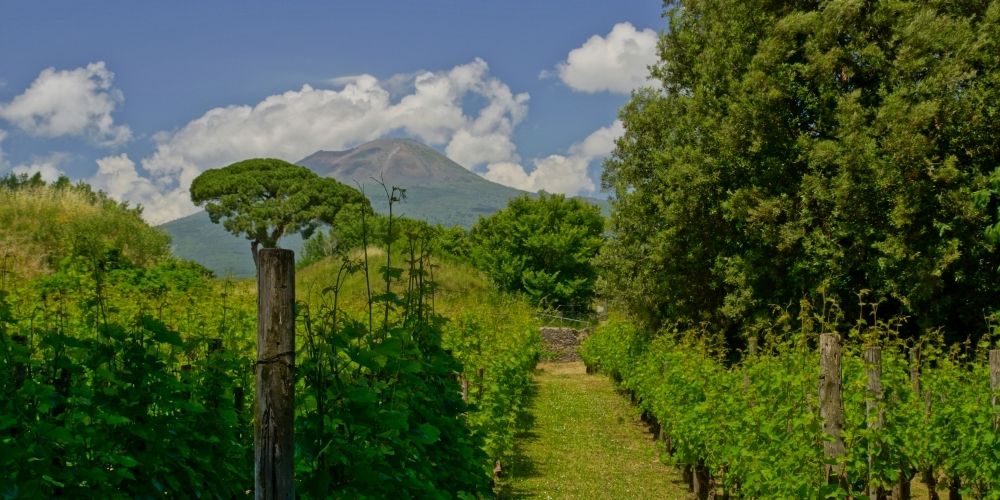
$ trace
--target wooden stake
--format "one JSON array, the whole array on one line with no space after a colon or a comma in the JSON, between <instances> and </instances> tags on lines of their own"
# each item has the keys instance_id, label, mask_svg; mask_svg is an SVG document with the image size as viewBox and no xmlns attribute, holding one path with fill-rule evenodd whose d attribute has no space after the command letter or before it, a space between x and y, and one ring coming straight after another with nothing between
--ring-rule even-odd
<instances>
[{"instance_id":1,"label":"wooden stake","mask_svg":"<svg viewBox=\"0 0 1000 500\"><path fill-rule=\"evenodd\" d=\"M880 429L884 427L885 414L882 403L883 395L883 390L881 382L881 347L870 347L865 349L863 356L866 369L868 385L868 394L866 400L866 419L870 429ZM872 450L869 443L868 458L868 467L869 471L866 492L869 498L885 499L885 490L880 486L873 485L871 470L874 471L877 451Z\"/></svg>"},{"instance_id":2,"label":"wooden stake","mask_svg":"<svg viewBox=\"0 0 1000 500\"><path fill-rule=\"evenodd\" d=\"M258 315L255 429L255 498L259 500L294 499L293 469L294 465L294 354L295 350L294 279L294 252L284 249L261 249L258 256Z\"/></svg>"},{"instance_id":3,"label":"wooden stake","mask_svg":"<svg viewBox=\"0 0 1000 500\"><path fill-rule=\"evenodd\" d=\"M842 464L837 463L838 459L844 455L846 450L842 435L844 423L844 418L841 381L841 350L839 334L831 333L823 333L820 338L820 353L821 359L819 387L820 415L827 438L824 442L824 454L830 465L824 466L824 476L828 484L838 484L844 486L845 478Z\"/></svg>"}]
</instances>

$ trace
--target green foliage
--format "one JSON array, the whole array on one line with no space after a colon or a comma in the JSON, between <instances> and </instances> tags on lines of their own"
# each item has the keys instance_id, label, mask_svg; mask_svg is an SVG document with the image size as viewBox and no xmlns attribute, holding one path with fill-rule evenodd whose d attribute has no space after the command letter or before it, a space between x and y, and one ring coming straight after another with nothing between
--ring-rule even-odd
<instances>
[{"instance_id":1,"label":"green foliage","mask_svg":"<svg viewBox=\"0 0 1000 500\"><path fill-rule=\"evenodd\" d=\"M64 260L57 272L31 282L15 282L15 287L0 292L0 470L0 492L7 498L41 498L94 495L105 498L169 496L231 497L243 495L252 481L252 436L248 406L235 395L253 393L247 382L250 366L245 342L231 333L251 328L253 315L220 301L207 272L199 266L170 261L150 268L137 268L112 251L99 259L73 258Z\"/></svg>"},{"instance_id":2,"label":"green foliage","mask_svg":"<svg viewBox=\"0 0 1000 500\"><path fill-rule=\"evenodd\" d=\"M95 222L92 237L104 246L58 260L55 272L30 279L9 272L22 267L19 256L5 256L0 268L0 492L6 498L96 495L107 498L156 496L230 498L243 496L252 489L252 446L253 342L256 323L252 282L218 282L202 265L162 258L155 265L140 267L106 234L115 227ZM341 253L323 263L330 272L318 299L299 302L296 419L296 488L301 497L369 497L466 498L489 495L492 465L512 452L513 416L520 411L540 340L530 309L524 301L495 297L485 300L487 284L471 267L433 257L441 230L420 222L386 219L380 236L362 233L362 241L378 239L386 250ZM450 324L435 308L457 311L463 301L479 309ZM374 292L365 259L385 258L385 266L370 265L384 280L385 288ZM348 291L364 293L360 308L347 311L339 301ZM469 403L463 401L461 379L478 381ZM431 278L436 274L458 290L446 292ZM51 188L19 184L17 193Z\"/></svg>"},{"instance_id":3,"label":"green foliage","mask_svg":"<svg viewBox=\"0 0 1000 500\"><path fill-rule=\"evenodd\" d=\"M468 424L482 441L491 473L494 463L510 464L514 449L514 436L517 430L519 412L524 410L531 387L533 370L539 359L542 347L539 325L530 306L523 300L504 295L492 295L485 299L463 301L462 310L445 325L443 344L461 364L459 378L463 393L469 404Z\"/></svg>"},{"instance_id":4,"label":"green foliage","mask_svg":"<svg viewBox=\"0 0 1000 500\"><path fill-rule=\"evenodd\" d=\"M488 491L493 462L511 452L514 418L522 402L530 372L536 360L539 339L527 306L513 302L494 302L502 315L487 323L469 310L456 324L436 314L432 297L437 286L430 278L435 229L421 223L387 220L380 238L386 247L381 275L386 292L370 296L360 315L352 315L340 301L349 293L350 274L364 273L366 290L372 290L367 265L346 253L339 253L319 301L311 301L304 317L306 355L298 367L301 396L297 413L298 493L306 497L366 497L397 495L424 498L481 495ZM471 406L464 401L459 380L478 380ZM401 255L392 256L392 243L401 243ZM393 285L405 281L405 293L395 293ZM389 265L401 257L407 268L394 268ZM371 237L362 226L363 242ZM484 314L494 308L482 306Z\"/></svg>"},{"instance_id":5,"label":"green foliage","mask_svg":"<svg viewBox=\"0 0 1000 500\"><path fill-rule=\"evenodd\" d=\"M339 210L346 205L357 204L369 209L369 203L360 192L332 179L320 177L307 168L274 159L251 159L235 163L223 168L206 170L193 181L190 189L192 201L205 209L215 224L224 219L223 226L234 235L245 235L249 241L256 261L256 247L273 248L284 234L299 233L306 239L322 223L332 223Z\"/></svg>"},{"instance_id":6,"label":"green foliage","mask_svg":"<svg viewBox=\"0 0 1000 500\"><path fill-rule=\"evenodd\" d=\"M343 254L362 247L364 240L364 233L366 225L361 223L364 215L367 223L368 231L373 234L384 236L386 224L384 218L374 214L369 206L356 204L344 206L337 214L327 232L320 230L304 242L303 255L299 262L299 267L305 267L324 258Z\"/></svg>"},{"instance_id":7,"label":"green foliage","mask_svg":"<svg viewBox=\"0 0 1000 500\"><path fill-rule=\"evenodd\" d=\"M1000 254L993 234L997 225L995 172L1000 162L1000 28L1000 6L997 2L835 1L831 2L691 1L668 3L669 26L660 40L660 63L652 72L663 88L637 91L620 115L627 131L605 166L604 185L613 191L612 239L605 247L601 261L608 271L602 284L654 329L663 325L708 325L709 330L733 337L768 315L772 305L795 303L801 295L824 290L854 316L853 293L863 289L885 298L884 313L910 316L906 334L941 326L950 342L982 328L983 311L995 308L1000 289Z\"/></svg>"},{"instance_id":8,"label":"green foliage","mask_svg":"<svg viewBox=\"0 0 1000 500\"><path fill-rule=\"evenodd\" d=\"M470 233L472 260L478 268L482 269L501 290L512 292L525 292L538 305L555 307L572 305L588 307L594 295L595 269L591 261L602 243L603 219L598 208L578 199L542 193L536 198L525 196L512 199L506 208L489 217L480 219Z\"/></svg>"},{"instance_id":9,"label":"green foliage","mask_svg":"<svg viewBox=\"0 0 1000 500\"><path fill-rule=\"evenodd\" d=\"M367 234L370 242L380 246L390 245L396 242L407 241L412 236L419 235L429 237L435 253L443 256L467 259L471 250L467 232L460 227L455 226L447 228L420 220L403 217L393 217L392 234L389 234L389 217L374 213L367 207L359 205L349 205L340 210L328 231L319 230L303 244L303 256L297 264L301 269L325 258L339 256L363 248L365 241L364 235Z\"/></svg>"},{"instance_id":10,"label":"green foliage","mask_svg":"<svg viewBox=\"0 0 1000 500\"><path fill-rule=\"evenodd\" d=\"M622 320L610 320L586 340L581 353L588 365L608 373L637 398L640 406L662 426L670 462L684 467L704 463L725 490L742 497L818 498L833 493L838 497L864 495L866 483L889 490L900 476L911 478L921 471L930 470L942 484L959 477L967 493L977 498L995 498L1000 490L1000 470L995 459L1000 451L1000 435L992 423L997 411L991 406L984 342L973 355L958 347L946 350L941 336L915 343L899 340L895 322L850 328L843 358L843 388L846 454L843 458L848 491L830 491L822 476L824 436L818 413L819 357L815 339L831 325L814 320L806 307L797 322L784 313L775 319L774 327L761 331L760 353L745 354L740 364L726 364L719 344L700 331L662 333L652 341L636 327ZM866 365L861 358L862 346L881 338L884 427L875 427L876 415L866 414L867 401L876 399L867 389ZM919 371L920 388L915 387L910 377L911 370ZM874 467L869 467L868 456L874 457ZM920 355L910 359L910 351Z\"/></svg>"},{"instance_id":11,"label":"green foliage","mask_svg":"<svg viewBox=\"0 0 1000 500\"><path fill-rule=\"evenodd\" d=\"M985 212L989 221L984 231L984 234L987 240L994 245L1000 246L1000 166L989 175L986 185L980 190L972 194L977 207Z\"/></svg>"}]
</instances>

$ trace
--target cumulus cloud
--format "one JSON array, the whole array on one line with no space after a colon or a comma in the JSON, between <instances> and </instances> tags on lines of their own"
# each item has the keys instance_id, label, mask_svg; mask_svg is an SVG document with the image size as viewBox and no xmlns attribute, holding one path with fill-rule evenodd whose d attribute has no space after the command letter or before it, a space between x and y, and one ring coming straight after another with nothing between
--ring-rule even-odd
<instances>
[{"instance_id":1,"label":"cumulus cloud","mask_svg":"<svg viewBox=\"0 0 1000 500\"><path fill-rule=\"evenodd\" d=\"M206 169L223 166L248 157L276 157L294 162L320 149L343 149L397 132L417 138L432 145L444 146L467 168L490 162L519 160L509 136L527 113L528 94L512 92L506 84L491 76L486 62L479 58L444 71L425 71L410 75L408 85L401 84L399 74L383 82L370 75L356 75L333 80L337 85L328 89L305 85L300 89L269 96L257 104L214 108L175 131L155 134L155 151L140 162L148 177L138 175L133 161L130 170L121 156L105 157L106 171L101 181L120 183L111 195L146 205L145 216L150 222L161 222L192 213L196 210L187 200L187 190L192 180ZM483 104L479 109L467 110L462 106L469 96L477 96ZM402 96L394 94L401 88L409 88Z\"/></svg>"},{"instance_id":2,"label":"cumulus cloud","mask_svg":"<svg viewBox=\"0 0 1000 500\"><path fill-rule=\"evenodd\" d=\"M27 89L8 103L0 105L0 116L29 134L41 137L83 136L100 145L112 147L126 143L133 135L129 127L115 124L112 115L118 105L123 102L123 93L112 85L114 75L101 60L79 68L68 70L44 69Z\"/></svg>"},{"instance_id":3,"label":"cumulus cloud","mask_svg":"<svg viewBox=\"0 0 1000 500\"><path fill-rule=\"evenodd\" d=\"M47 155L34 158L28 163L13 166L12 173L19 175L25 175L32 176L39 172L43 180L50 183L56 181L60 176L64 175L64 171L60 168L62 164L70 158L70 155L63 153L54 153Z\"/></svg>"},{"instance_id":4,"label":"cumulus cloud","mask_svg":"<svg viewBox=\"0 0 1000 500\"><path fill-rule=\"evenodd\" d=\"M156 185L149 179L139 174L135 163L125 154L104 157L97 160L98 169L95 175L87 180L90 185L104 192L114 199L122 201L126 200L143 205L146 217L151 223L156 224L181 217L197 210L191 202L186 188L177 187L166 189Z\"/></svg>"},{"instance_id":5,"label":"cumulus cloud","mask_svg":"<svg viewBox=\"0 0 1000 500\"><path fill-rule=\"evenodd\" d=\"M542 190L549 192L573 195L592 193L596 190L596 186L588 174L589 165L595 160L602 159L614 150L614 141L625 132L621 121L617 120L608 126L603 127L592 133L582 141L570 147L567 155L556 154L533 160L533 169L529 172L522 165L512 162L500 162L489 164L484 177L495 182L531 192Z\"/></svg>"},{"instance_id":6,"label":"cumulus cloud","mask_svg":"<svg viewBox=\"0 0 1000 500\"><path fill-rule=\"evenodd\" d=\"M594 35L581 46L572 50L568 55L566 60L557 65L554 72L564 84L575 90L590 93L605 91L626 94L639 87L650 84L648 67L656 63L658 37L655 31L648 29L638 31L631 23L623 22L615 25L606 37ZM553 72L544 71L541 77L551 76Z\"/></svg>"},{"instance_id":7,"label":"cumulus cloud","mask_svg":"<svg viewBox=\"0 0 1000 500\"><path fill-rule=\"evenodd\" d=\"M509 161L518 161L519 157L516 153L516 148L508 133L489 133L477 135L470 131L462 129L456 132L445 149L445 155L457 163L471 169L479 165Z\"/></svg>"}]
</instances>

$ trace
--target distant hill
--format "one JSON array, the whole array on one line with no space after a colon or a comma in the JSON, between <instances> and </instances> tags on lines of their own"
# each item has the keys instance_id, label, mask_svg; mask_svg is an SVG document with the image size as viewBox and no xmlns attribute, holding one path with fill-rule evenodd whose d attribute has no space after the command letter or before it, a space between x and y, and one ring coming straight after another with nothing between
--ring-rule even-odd
<instances>
[{"instance_id":1,"label":"distant hill","mask_svg":"<svg viewBox=\"0 0 1000 500\"><path fill-rule=\"evenodd\" d=\"M509 199L528 193L492 182L466 169L430 147L410 139L380 139L343 151L318 151L295 163L311 169L321 176L331 177L350 186L363 188L377 212L388 213L388 204L383 189L374 179L381 179L389 186L397 186L406 189L406 200L393 206L395 214L447 226L471 227L480 216L488 216L505 207ZM222 276L248 277L254 274L248 241L231 235L220 226L212 223L204 211L159 226L173 237L173 252L180 257L197 261ZM297 235L283 238L279 245L301 254L303 241ZM607 204L602 200L589 200L600 206L606 211Z\"/></svg>"}]
</instances>

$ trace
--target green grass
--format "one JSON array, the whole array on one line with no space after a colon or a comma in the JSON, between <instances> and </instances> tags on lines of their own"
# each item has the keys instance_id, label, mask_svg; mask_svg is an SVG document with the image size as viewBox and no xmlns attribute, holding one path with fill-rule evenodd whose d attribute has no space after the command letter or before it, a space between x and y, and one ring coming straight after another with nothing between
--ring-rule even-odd
<instances>
[{"instance_id":1,"label":"green grass","mask_svg":"<svg viewBox=\"0 0 1000 500\"><path fill-rule=\"evenodd\" d=\"M137 212L107 198L103 195L90 192L87 187L69 186L62 188L47 186L35 186L16 189L0 188L0 276L29 279L51 272L63 258L74 256L83 257L97 257L110 248L118 249L125 258L139 265L151 264L168 255L168 236L161 231L151 228L142 220Z\"/></svg>"},{"instance_id":2,"label":"green grass","mask_svg":"<svg viewBox=\"0 0 1000 500\"><path fill-rule=\"evenodd\" d=\"M689 496L676 470L662 463L652 436L640 419L639 410L617 393L611 381L602 375L587 375L582 363L541 363L536 374L536 391L517 440L515 461L505 468L501 498L660 499L685 498Z\"/></svg>"}]
</instances>

